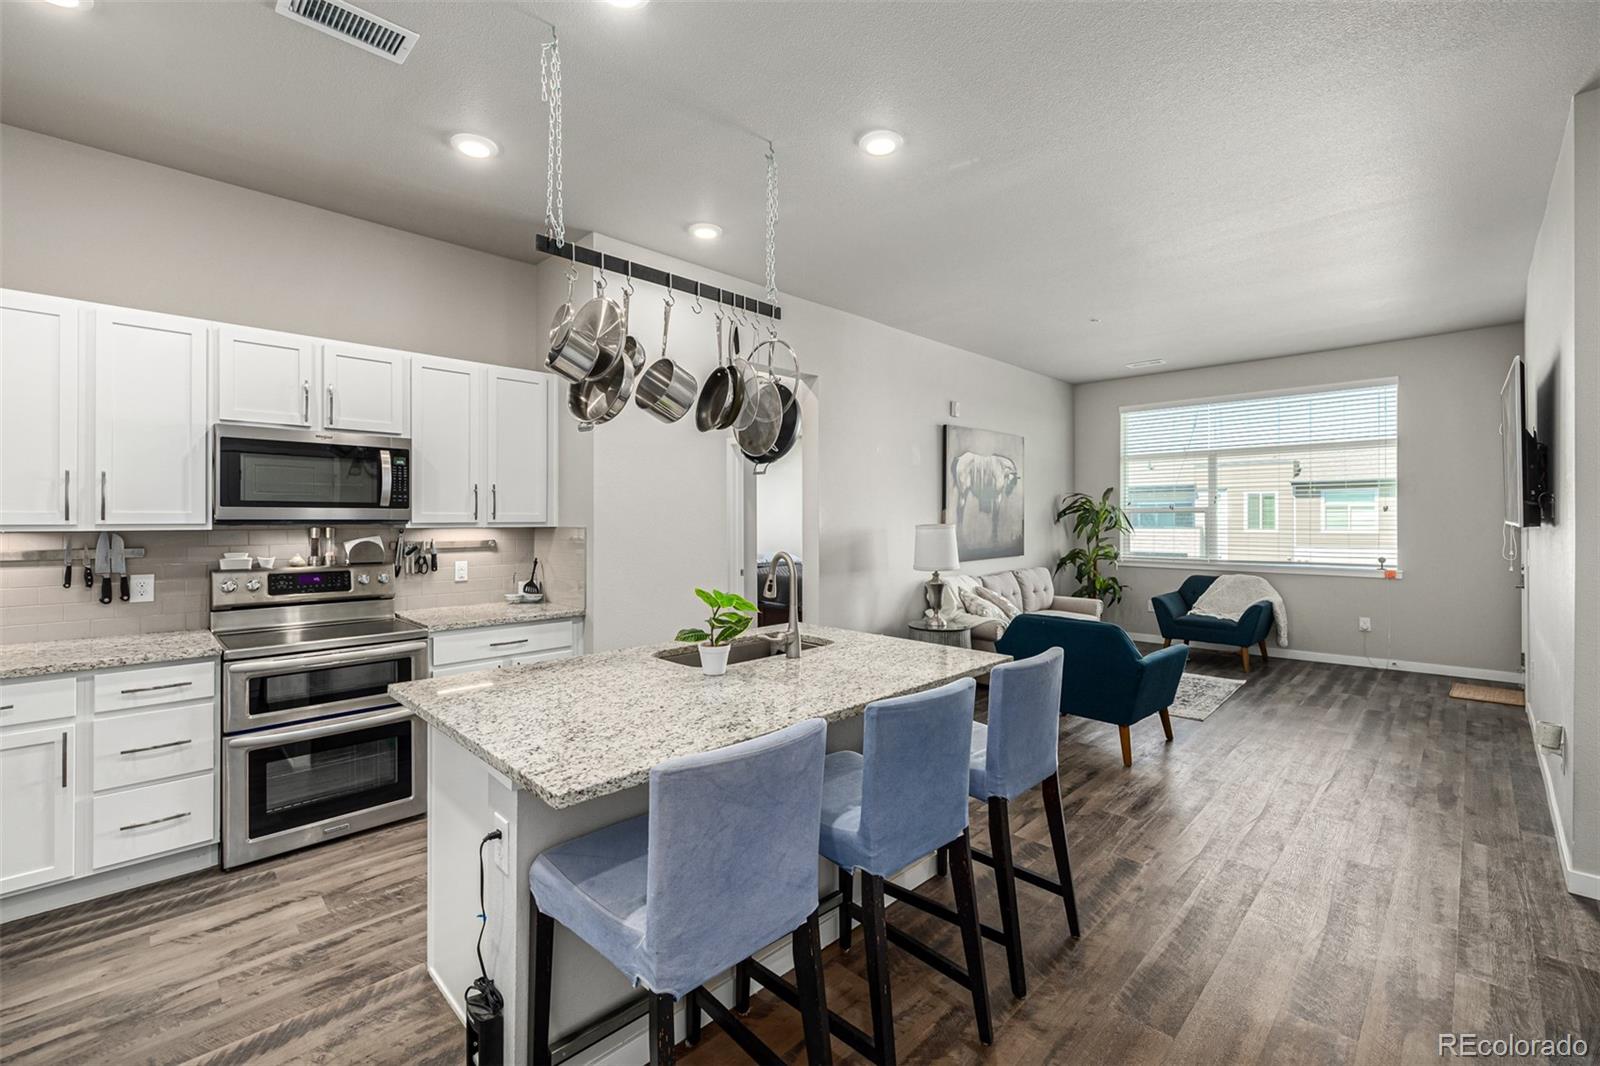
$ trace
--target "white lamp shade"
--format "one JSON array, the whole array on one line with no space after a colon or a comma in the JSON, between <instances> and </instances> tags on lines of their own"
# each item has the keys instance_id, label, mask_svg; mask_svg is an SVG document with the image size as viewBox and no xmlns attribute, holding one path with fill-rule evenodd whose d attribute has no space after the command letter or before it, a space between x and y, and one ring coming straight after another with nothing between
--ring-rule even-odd
<instances>
[{"instance_id":1,"label":"white lamp shade","mask_svg":"<svg viewBox=\"0 0 1600 1066\"><path fill-rule=\"evenodd\" d=\"M914 569L920 571L932 571L955 570L960 566L955 526L948 524L926 524L915 526Z\"/></svg>"}]
</instances>

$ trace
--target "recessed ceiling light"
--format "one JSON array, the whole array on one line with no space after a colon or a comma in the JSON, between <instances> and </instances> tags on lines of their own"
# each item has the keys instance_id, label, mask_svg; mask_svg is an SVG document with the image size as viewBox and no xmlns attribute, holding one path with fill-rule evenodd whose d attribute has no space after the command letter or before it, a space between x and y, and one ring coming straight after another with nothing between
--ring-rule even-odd
<instances>
[{"instance_id":1,"label":"recessed ceiling light","mask_svg":"<svg viewBox=\"0 0 1600 1066\"><path fill-rule=\"evenodd\" d=\"M467 133L458 133L450 137L449 142L452 147L461 154L473 159L486 159L496 156L499 152L499 147L495 141L479 135Z\"/></svg>"},{"instance_id":2,"label":"recessed ceiling light","mask_svg":"<svg viewBox=\"0 0 1600 1066\"><path fill-rule=\"evenodd\" d=\"M707 222L693 222L687 228L689 233L696 238L702 240L715 240L722 234L722 228L715 224Z\"/></svg>"},{"instance_id":3,"label":"recessed ceiling light","mask_svg":"<svg viewBox=\"0 0 1600 1066\"><path fill-rule=\"evenodd\" d=\"M84 10L92 7L95 0L47 0L50 4L62 8Z\"/></svg>"},{"instance_id":4,"label":"recessed ceiling light","mask_svg":"<svg viewBox=\"0 0 1600 1066\"><path fill-rule=\"evenodd\" d=\"M643 6L649 0L607 0L612 6L623 9L635 9Z\"/></svg>"},{"instance_id":5,"label":"recessed ceiling light","mask_svg":"<svg viewBox=\"0 0 1600 1066\"><path fill-rule=\"evenodd\" d=\"M1129 369L1139 369L1148 368L1165 365L1167 361L1163 358L1150 359L1132 362L1125 364L1125 367Z\"/></svg>"},{"instance_id":6,"label":"recessed ceiling light","mask_svg":"<svg viewBox=\"0 0 1600 1066\"><path fill-rule=\"evenodd\" d=\"M858 146L869 155L881 157L892 154L904 145L904 138L893 130L881 129L867 132L858 139Z\"/></svg>"}]
</instances>

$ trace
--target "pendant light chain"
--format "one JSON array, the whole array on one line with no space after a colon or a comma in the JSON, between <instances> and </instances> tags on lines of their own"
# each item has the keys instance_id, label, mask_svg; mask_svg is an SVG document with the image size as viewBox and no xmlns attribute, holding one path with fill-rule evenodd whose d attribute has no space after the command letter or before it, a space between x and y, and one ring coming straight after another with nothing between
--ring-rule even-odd
<instances>
[{"instance_id":1,"label":"pendant light chain","mask_svg":"<svg viewBox=\"0 0 1600 1066\"><path fill-rule=\"evenodd\" d=\"M774 151L769 141L769 150L766 157L767 165L765 235L765 257L766 299L768 303L776 307L777 303L777 289L775 267L775 239L778 210L777 191L777 169Z\"/></svg>"},{"instance_id":2,"label":"pendant light chain","mask_svg":"<svg viewBox=\"0 0 1600 1066\"><path fill-rule=\"evenodd\" d=\"M563 165L562 152L562 125L563 115L561 65L558 39L554 38L541 46L541 99L548 104L548 125L545 226L548 234L558 247L565 244L564 208L562 180Z\"/></svg>"}]
</instances>

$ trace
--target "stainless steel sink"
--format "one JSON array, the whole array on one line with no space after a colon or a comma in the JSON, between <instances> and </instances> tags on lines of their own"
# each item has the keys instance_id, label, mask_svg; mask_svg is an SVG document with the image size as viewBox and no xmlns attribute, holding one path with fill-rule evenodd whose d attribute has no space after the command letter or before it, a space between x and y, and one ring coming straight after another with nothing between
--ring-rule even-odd
<instances>
[{"instance_id":1,"label":"stainless steel sink","mask_svg":"<svg viewBox=\"0 0 1600 1066\"><path fill-rule=\"evenodd\" d=\"M782 646L759 638L734 641L730 648L729 665L783 656L785 651ZM656 652L656 657L668 662L698 669L700 665L699 646L690 644L679 648ZM802 656L807 652L829 646L832 642L824 639L802 635Z\"/></svg>"}]
</instances>

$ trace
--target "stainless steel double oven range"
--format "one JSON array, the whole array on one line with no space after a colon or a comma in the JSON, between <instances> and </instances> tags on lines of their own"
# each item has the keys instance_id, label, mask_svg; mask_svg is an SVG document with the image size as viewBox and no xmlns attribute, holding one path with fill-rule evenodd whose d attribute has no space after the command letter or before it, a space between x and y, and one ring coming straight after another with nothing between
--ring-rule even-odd
<instances>
[{"instance_id":1,"label":"stainless steel double oven range","mask_svg":"<svg viewBox=\"0 0 1600 1066\"><path fill-rule=\"evenodd\" d=\"M224 647L222 865L229 868L425 812L426 727L386 693L391 683L428 677L427 630L394 617L392 564L211 573L211 630Z\"/></svg>"}]
</instances>

